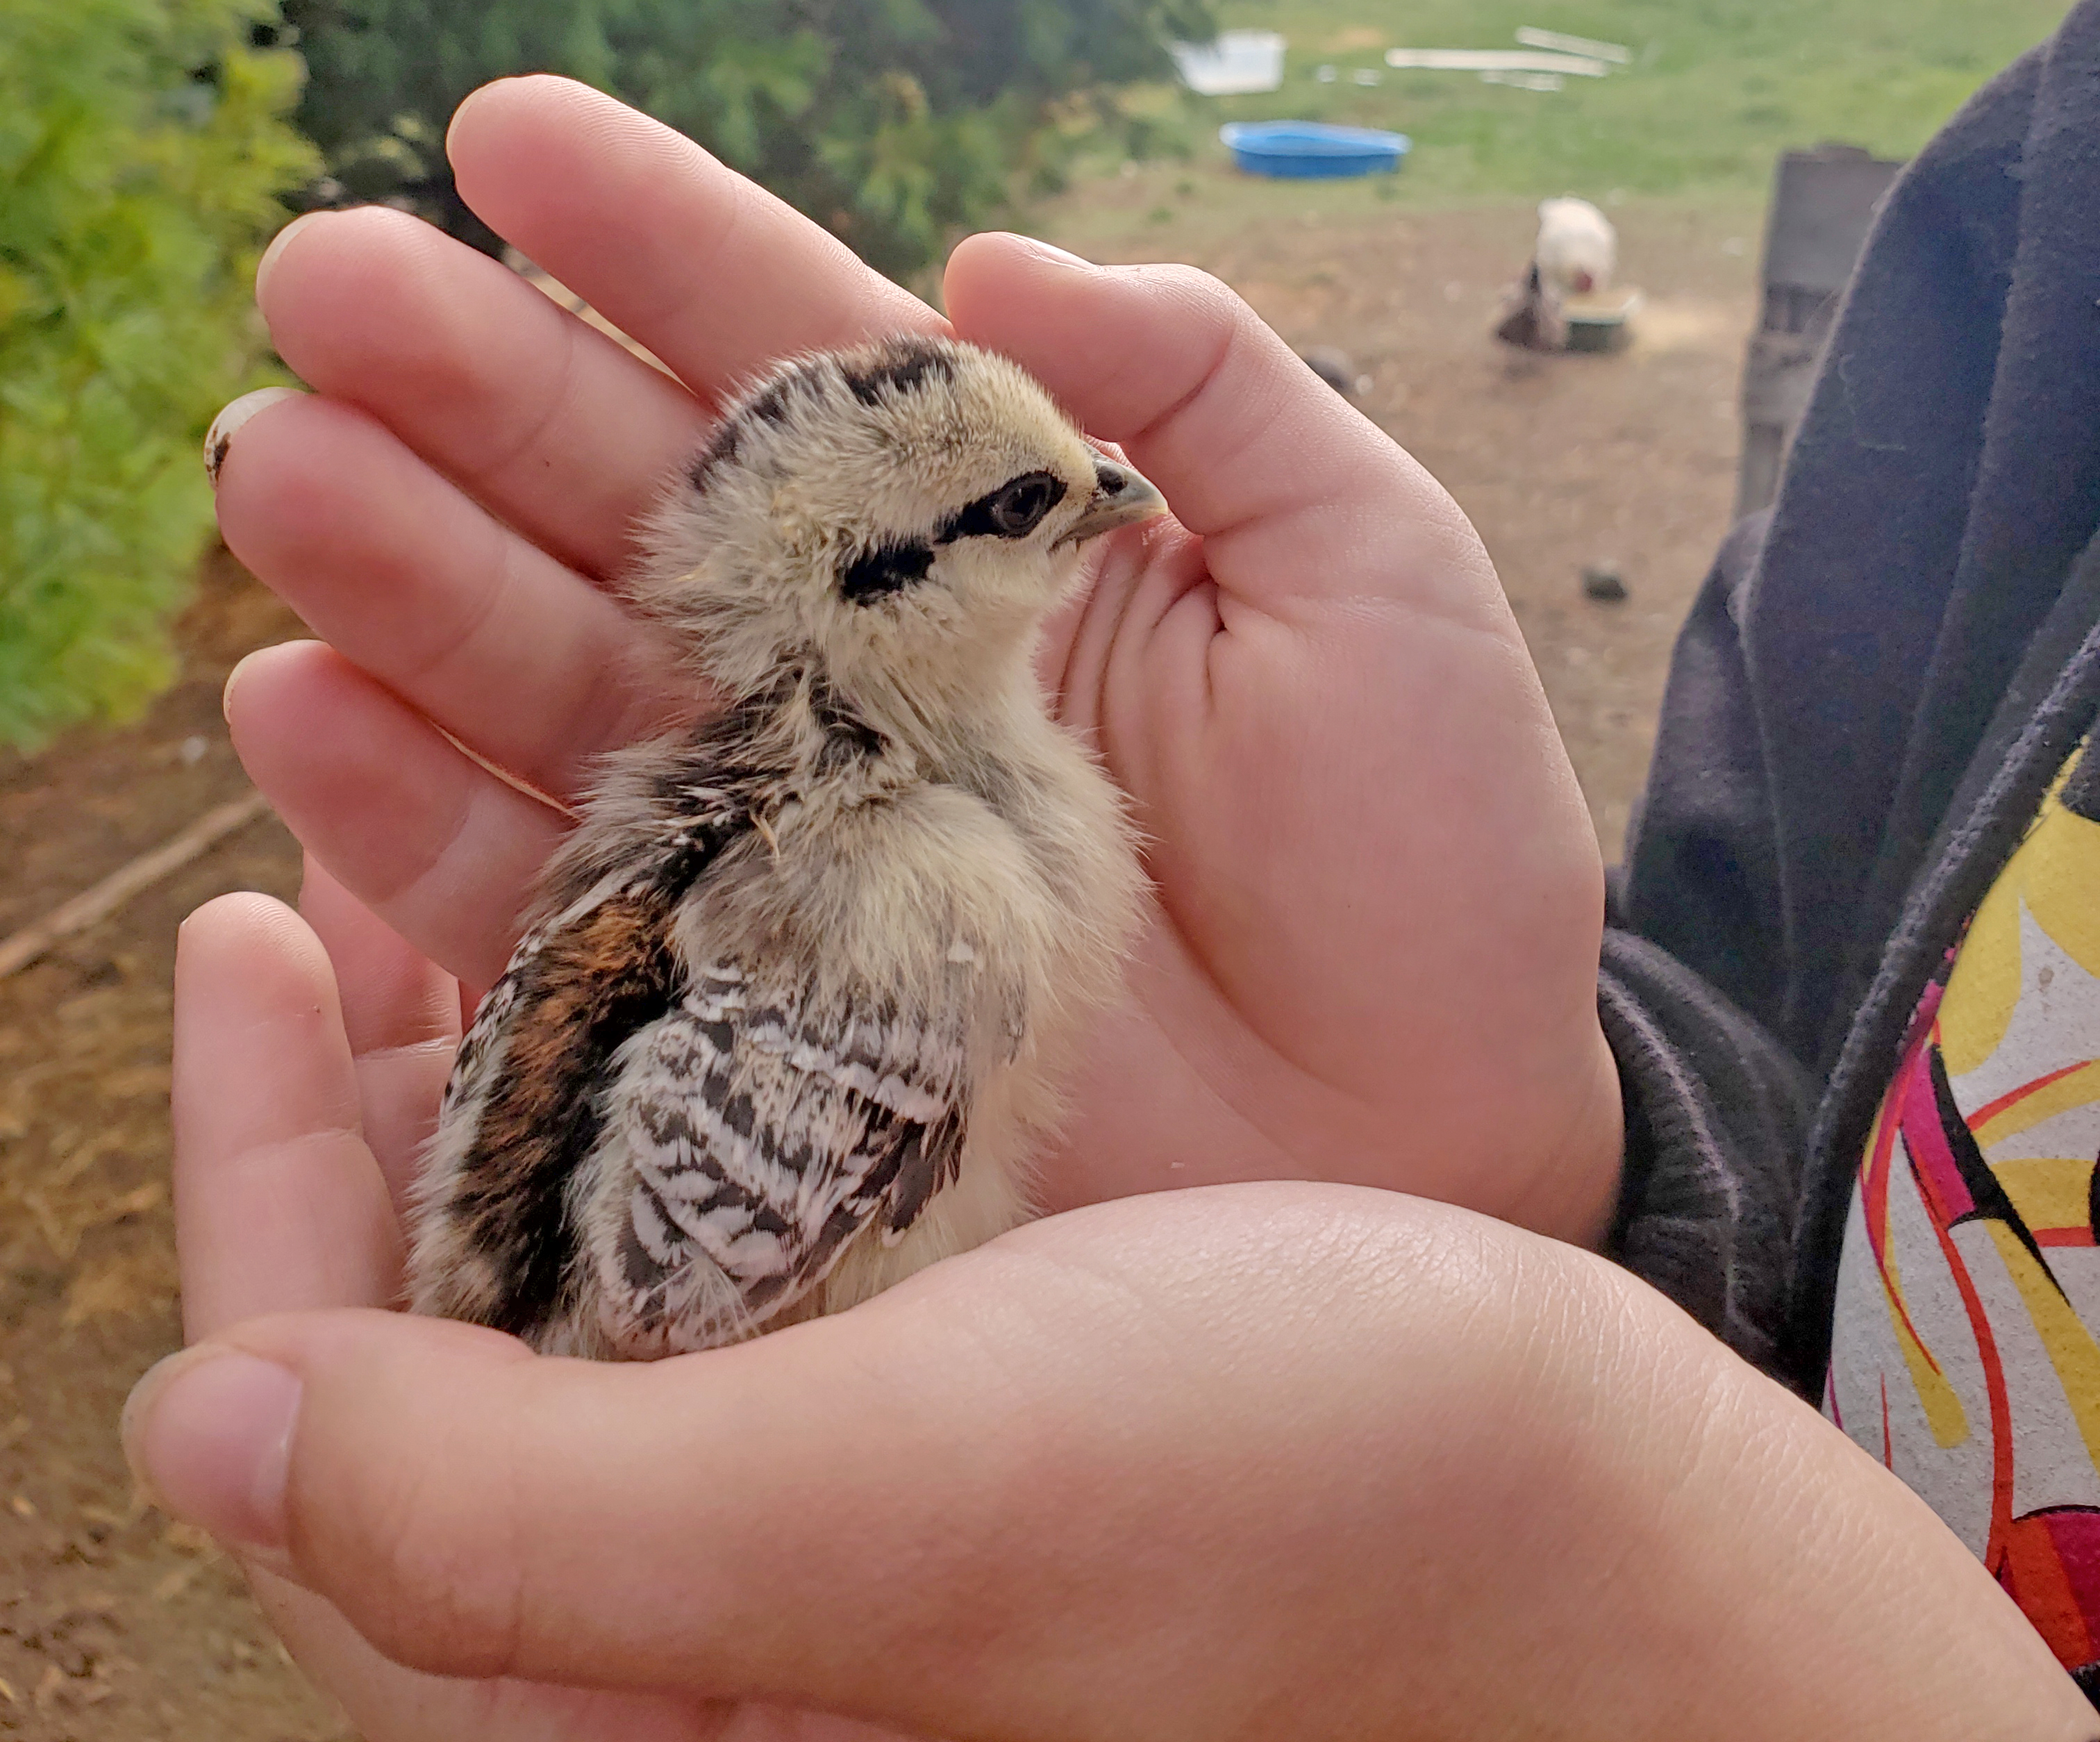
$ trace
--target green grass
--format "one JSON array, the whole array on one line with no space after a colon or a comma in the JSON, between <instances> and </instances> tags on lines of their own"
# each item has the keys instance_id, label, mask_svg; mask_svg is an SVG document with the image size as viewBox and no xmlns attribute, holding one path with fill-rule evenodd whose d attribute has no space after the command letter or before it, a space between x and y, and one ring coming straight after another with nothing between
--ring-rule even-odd
<instances>
[{"instance_id":1,"label":"green grass","mask_svg":"<svg viewBox=\"0 0 2100 1742\"><path fill-rule=\"evenodd\" d=\"M1160 108L1180 108L1195 150L1214 155L1215 125L1229 119L1310 118L1394 129L1412 135L1416 148L1387 197L1436 204L1573 191L1587 195L1762 193L1779 150L1835 139L1900 157L1913 154L1979 86L2056 27L2064 0L1224 0L1219 15L1224 28L1273 28L1289 38L1285 86L1268 95L1207 100L1158 93ZM1526 24L1604 39L1632 47L1637 64L1599 81L1571 79L1561 92L1538 93L1485 85L1472 74L1392 71L1382 64L1387 46L1515 48L1514 30ZM1349 82L1356 68L1378 69L1383 82L1365 89ZM1317 82L1314 70L1324 62L1339 69L1336 83Z\"/></svg>"}]
</instances>

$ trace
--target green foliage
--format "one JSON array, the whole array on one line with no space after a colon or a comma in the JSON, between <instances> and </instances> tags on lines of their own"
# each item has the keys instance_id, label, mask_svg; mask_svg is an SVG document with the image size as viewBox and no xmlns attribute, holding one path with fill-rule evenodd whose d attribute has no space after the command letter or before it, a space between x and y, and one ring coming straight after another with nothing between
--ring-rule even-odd
<instances>
[{"instance_id":1,"label":"green foliage","mask_svg":"<svg viewBox=\"0 0 2100 1742\"><path fill-rule=\"evenodd\" d=\"M399 200L485 248L496 241L460 205L442 156L443 130L457 101L487 79L532 69L562 73L609 91L677 128L832 229L878 268L902 276L934 258L947 233L999 208L1017 172L1054 180L1056 154L1078 108L1114 124L1113 86L1165 73L1164 37L1206 29L1203 0L286 0L285 13L311 72L299 120L324 151L345 198Z\"/></svg>"},{"instance_id":2,"label":"green foliage","mask_svg":"<svg viewBox=\"0 0 2100 1742\"><path fill-rule=\"evenodd\" d=\"M0 741L26 747L73 718L135 706L169 673L163 621L182 595L212 516L198 449L210 415L251 377L261 347L248 299L256 252L285 214L275 196L312 175L313 153L280 119L295 101L300 69L293 56L249 46L264 0L5 0L0 6Z\"/></svg>"}]
</instances>

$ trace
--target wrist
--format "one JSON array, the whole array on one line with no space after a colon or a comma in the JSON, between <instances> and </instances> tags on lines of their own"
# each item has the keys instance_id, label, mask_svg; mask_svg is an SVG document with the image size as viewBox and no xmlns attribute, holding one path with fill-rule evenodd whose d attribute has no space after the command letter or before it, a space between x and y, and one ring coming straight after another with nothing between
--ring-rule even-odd
<instances>
[{"instance_id":1,"label":"wrist","mask_svg":"<svg viewBox=\"0 0 2100 1742\"><path fill-rule=\"evenodd\" d=\"M1539 1501L1573 1523L1551 1601L1567 1608L1560 1634L1566 1672L1588 1691L1569 1710L1569 1735L1627 1737L1696 1734L1715 1742L1828 1735L1917 1742L2092 1742L2100 1719L1996 1581L1917 1495L1790 1393L1744 1364L1629 1278L1610 1276L1621 1308L1597 1326L1594 1391L1581 1418L1529 1442ZM1601 1638L1619 1656L1600 1667L1594 1642ZM1581 1373L1581 1346L1558 1351Z\"/></svg>"},{"instance_id":2,"label":"wrist","mask_svg":"<svg viewBox=\"0 0 2100 1742\"><path fill-rule=\"evenodd\" d=\"M1502 1219L1536 1233L1592 1251L1601 1250L1612 1229L1620 1195L1625 1139L1625 1116L1619 1070L1601 1025L1592 1015L1571 1046L1572 1059L1558 1097L1570 1110L1557 1142L1549 1145L1520 1180L1519 1188L1499 1213Z\"/></svg>"}]
</instances>

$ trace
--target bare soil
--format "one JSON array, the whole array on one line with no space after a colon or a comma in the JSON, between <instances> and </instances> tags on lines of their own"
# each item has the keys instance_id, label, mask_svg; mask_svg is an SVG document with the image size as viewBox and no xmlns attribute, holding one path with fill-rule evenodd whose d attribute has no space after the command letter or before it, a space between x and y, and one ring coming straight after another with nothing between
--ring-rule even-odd
<instances>
[{"instance_id":1,"label":"bare soil","mask_svg":"<svg viewBox=\"0 0 2100 1742\"><path fill-rule=\"evenodd\" d=\"M243 829L106 922L0 984L0 1735L100 1742L315 1742L345 1733L327 1706L289 1665L229 1563L199 1533L167 1520L135 1497L114 1433L124 1395L139 1372L180 1341L169 1179L170 994L175 930L184 913L219 892L245 886L289 897L298 882L297 846L272 818ZM197 599L182 622L183 678L134 726L72 736L38 758L0 763L0 933L13 931L246 788L217 705L225 675L242 652L302 632L297 619L219 550L204 564Z\"/></svg>"},{"instance_id":2,"label":"bare soil","mask_svg":"<svg viewBox=\"0 0 2100 1742\"><path fill-rule=\"evenodd\" d=\"M78 1742L318 1742L346 1732L276 1647L227 1561L134 1497L114 1436L121 1399L138 1373L179 1341L168 1169L169 992L176 924L213 895L242 886L291 896L299 876L297 847L277 824L256 822L103 924L0 984L0 1735ZM1753 312L1754 214L1637 204L1621 210L1626 276L1648 294L1635 347L1620 356L1520 356L1485 337L1499 289L1524 256L1531 218L1524 208L1429 213L1396 209L1325 223L1317 200L1209 234L1146 177L1088 206L1048 214L1045 232L1112 259L1185 258L1224 276L1295 344L1339 346L1371 380L1359 403L1449 486L1484 533L1537 658L1608 852L1616 852L1643 767L1670 640L1726 521L1732 495L1736 374ZM219 552L204 564L198 600L181 626L183 678L134 726L75 735L35 759L0 759L0 936L28 922L244 789L215 700L240 652L301 631L296 620ZM1585 599L1579 572L1603 563L1621 570L1630 596L1614 605Z\"/></svg>"}]
</instances>

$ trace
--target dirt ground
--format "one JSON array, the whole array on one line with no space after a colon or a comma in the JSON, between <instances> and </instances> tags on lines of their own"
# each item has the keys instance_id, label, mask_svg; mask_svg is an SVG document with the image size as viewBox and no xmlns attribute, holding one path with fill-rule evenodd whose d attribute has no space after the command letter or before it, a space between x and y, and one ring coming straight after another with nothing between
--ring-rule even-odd
<instances>
[{"instance_id":1,"label":"dirt ground","mask_svg":"<svg viewBox=\"0 0 2100 1742\"><path fill-rule=\"evenodd\" d=\"M169 987L176 923L218 892L246 886L289 896L298 876L294 844L268 819L251 825L105 922L0 984L0 1735L95 1742L317 1742L346 1733L279 1651L223 1559L134 1498L113 1430L128 1386L179 1338L168 1181ZM1295 343L1339 346L1371 381L1360 403L1449 487L1483 532L1533 648L1608 850L1615 853L1645 761L1670 642L1727 518L1732 498L1736 373L1754 309L1754 215L1638 203L1620 210L1626 276L1649 295L1635 347L1619 356L1519 357L1485 337L1498 290L1525 253L1526 211L1387 212L1328 223L1312 196L1288 216L1206 237L1183 223L1136 219L1118 237L1052 221L1046 232L1113 258L1188 258L1224 276ZM215 699L240 652L298 631L296 621L220 554L206 563L200 600L183 623L183 679L135 727L72 736L37 759L0 762L0 936L31 921L244 788ZM1583 597L1580 569L1602 562L1619 567L1630 597L1608 605ZM1158 197L1142 186L1125 192L1133 213Z\"/></svg>"}]
</instances>

